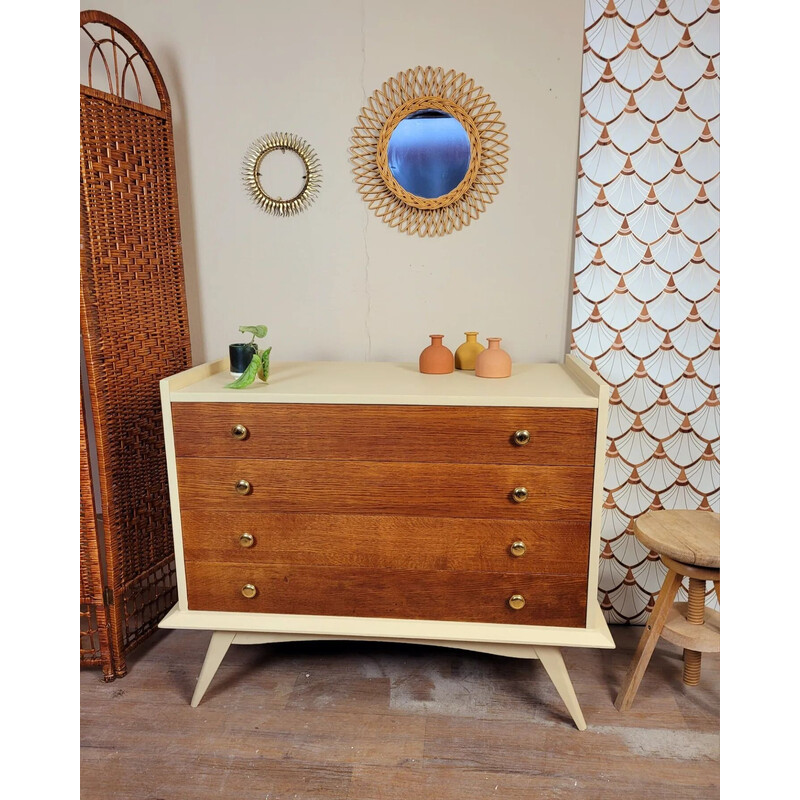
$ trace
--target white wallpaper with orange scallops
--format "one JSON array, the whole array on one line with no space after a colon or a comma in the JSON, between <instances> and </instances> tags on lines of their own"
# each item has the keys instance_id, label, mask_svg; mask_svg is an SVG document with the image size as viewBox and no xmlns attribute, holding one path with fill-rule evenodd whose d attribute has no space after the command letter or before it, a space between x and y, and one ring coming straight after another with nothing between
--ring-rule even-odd
<instances>
[{"instance_id":1,"label":"white wallpaper with orange scallops","mask_svg":"<svg viewBox=\"0 0 800 800\"><path fill-rule=\"evenodd\" d=\"M611 392L604 494L599 596L608 622L642 624L650 611L666 570L657 556L639 544L631 532L633 519L650 509L720 509L720 0L586 0L575 241L571 350L607 381Z\"/></svg>"}]
</instances>

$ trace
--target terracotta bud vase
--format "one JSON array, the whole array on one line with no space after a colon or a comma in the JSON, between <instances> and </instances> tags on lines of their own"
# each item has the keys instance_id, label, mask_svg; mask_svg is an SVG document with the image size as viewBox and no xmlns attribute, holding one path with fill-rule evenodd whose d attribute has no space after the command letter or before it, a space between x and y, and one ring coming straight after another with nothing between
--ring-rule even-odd
<instances>
[{"instance_id":1,"label":"terracotta bud vase","mask_svg":"<svg viewBox=\"0 0 800 800\"><path fill-rule=\"evenodd\" d=\"M490 378L504 378L510 376L512 363L509 354L501 349L499 345L502 339L498 337L487 337L488 347L478 355L476 362L475 373L477 377Z\"/></svg>"},{"instance_id":2,"label":"terracotta bud vase","mask_svg":"<svg viewBox=\"0 0 800 800\"><path fill-rule=\"evenodd\" d=\"M452 352L446 347L442 343L444 336L439 334L430 335L431 344L422 351L419 358L419 372L429 374L445 374L453 372L454 368L454 357Z\"/></svg>"},{"instance_id":3,"label":"terracotta bud vase","mask_svg":"<svg viewBox=\"0 0 800 800\"><path fill-rule=\"evenodd\" d=\"M459 346L456 351L454 357L456 369L467 370L474 370L477 357L485 348L477 340L478 332L465 332L466 341Z\"/></svg>"}]
</instances>

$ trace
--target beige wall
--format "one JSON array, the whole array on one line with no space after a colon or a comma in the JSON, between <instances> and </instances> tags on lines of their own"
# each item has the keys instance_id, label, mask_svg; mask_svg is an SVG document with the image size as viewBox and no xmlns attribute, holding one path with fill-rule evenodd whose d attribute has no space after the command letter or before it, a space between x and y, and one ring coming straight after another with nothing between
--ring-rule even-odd
<instances>
[{"instance_id":1,"label":"beige wall","mask_svg":"<svg viewBox=\"0 0 800 800\"><path fill-rule=\"evenodd\" d=\"M81 8L96 8L118 17L144 40L162 71L173 103L187 287L195 362L221 357L241 324L268 324L274 360L416 360L430 333L445 333L445 343L457 347L466 329L504 338L504 346L518 361L559 361L568 344L584 0L555 3L538 0L405 0L401 3L378 0L294 0L289 4L264 0L105 0L102 4L81 2ZM495 202L469 227L441 238L423 239L399 233L376 218L358 195L348 159L349 137L364 101L391 76L418 65L440 66L465 73L488 91L504 115L510 146L508 170ZM321 158L323 190L311 209L285 220L264 214L249 198L240 179L243 157L252 140L275 131L290 131L307 140Z\"/></svg>"}]
</instances>

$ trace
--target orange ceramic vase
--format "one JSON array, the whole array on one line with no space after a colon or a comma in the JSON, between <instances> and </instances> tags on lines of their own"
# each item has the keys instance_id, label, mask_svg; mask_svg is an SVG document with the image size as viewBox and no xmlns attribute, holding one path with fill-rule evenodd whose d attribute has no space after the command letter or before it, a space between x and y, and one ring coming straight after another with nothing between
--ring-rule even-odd
<instances>
[{"instance_id":1,"label":"orange ceramic vase","mask_svg":"<svg viewBox=\"0 0 800 800\"><path fill-rule=\"evenodd\" d=\"M477 340L478 332L465 332L466 341L459 346L456 351L454 357L456 369L467 370L474 370L477 357L485 348Z\"/></svg>"},{"instance_id":2,"label":"orange ceramic vase","mask_svg":"<svg viewBox=\"0 0 800 800\"><path fill-rule=\"evenodd\" d=\"M504 378L511 376L511 357L503 350L499 346L502 338L494 337L487 337L488 348L481 352L476 359L475 373L477 377L492 378Z\"/></svg>"},{"instance_id":3,"label":"orange ceramic vase","mask_svg":"<svg viewBox=\"0 0 800 800\"><path fill-rule=\"evenodd\" d=\"M430 335L431 344L422 351L419 358L419 371L428 374L445 374L453 372L454 368L454 357L452 352L446 347L442 343L444 336L439 334Z\"/></svg>"}]
</instances>

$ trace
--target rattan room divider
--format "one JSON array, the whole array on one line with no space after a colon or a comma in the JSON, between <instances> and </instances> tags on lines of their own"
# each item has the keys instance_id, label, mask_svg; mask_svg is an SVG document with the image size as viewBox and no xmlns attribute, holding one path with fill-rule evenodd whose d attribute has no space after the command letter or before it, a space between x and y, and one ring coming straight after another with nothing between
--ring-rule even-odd
<instances>
[{"instance_id":1,"label":"rattan room divider","mask_svg":"<svg viewBox=\"0 0 800 800\"><path fill-rule=\"evenodd\" d=\"M80 93L81 338L85 364L81 393L81 666L101 666L105 681L127 674L126 654L157 629L158 622L177 599L166 468L158 380L192 365L183 265L170 100L162 76L147 48L132 30L112 16L95 10L80 13L83 72ZM157 100L151 107L148 89Z\"/></svg>"}]
</instances>

